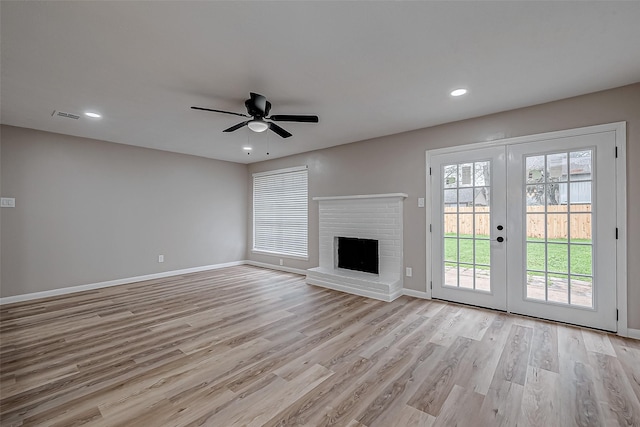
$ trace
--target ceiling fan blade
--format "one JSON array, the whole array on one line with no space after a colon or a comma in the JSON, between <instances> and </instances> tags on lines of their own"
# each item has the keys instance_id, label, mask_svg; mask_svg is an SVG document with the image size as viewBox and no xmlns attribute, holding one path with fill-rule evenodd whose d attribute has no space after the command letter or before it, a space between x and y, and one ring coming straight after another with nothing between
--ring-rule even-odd
<instances>
[{"instance_id":1,"label":"ceiling fan blade","mask_svg":"<svg viewBox=\"0 0 640 427\"><path fill-rule=\"evenodd\" d=\"M269 128L274 132L283 138L287 138L292 136L293 135L281 127L274 123L269 123Z\"/></svg>"},{"instance_id":2,"label":"ceiling fan blade","mask_svg":"<svg viewBox=\"0 0 640 427\"><path fill-rule=\"evenodd\" d=\"M302 122L318 123L319 119L318 116L312 115L274 115L268 118L274 121Z\"/></svg>"},{"instance_id":3,"label":"ceiling fan blade","mask_svg":"<svg viewBox=\"0 0 640 427\"><path fill-rule=\"evenodd\" d=\"M249 115L238 113L226 111L199 107L192 106L191 109L201 110L206 111L221 113L235 115L243 117L250 117Z\"/></svg>"},{"instance_id":4,"label":"ceiling fan blade","mask_svg":"<svg viewBox=\"0 0 640 427\"><path fill-rule=\"evenodd\" d=\"M249 120L237 124L227 129L223 130L223 132L232 132L242 127L247 125L251 120Z\"/></svg>"}]
</instances>

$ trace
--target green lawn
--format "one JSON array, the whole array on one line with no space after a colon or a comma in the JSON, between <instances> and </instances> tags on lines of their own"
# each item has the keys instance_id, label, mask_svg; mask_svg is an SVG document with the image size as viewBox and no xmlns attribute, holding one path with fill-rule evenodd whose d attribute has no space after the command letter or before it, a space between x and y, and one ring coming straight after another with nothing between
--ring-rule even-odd
<instances>
[{"instance_id":1,"label":"green lawn","mask_svg":"<svg viewBox=\"0 0 640 427\"><path fill-rule=\"evenodd\" d=\"M557 273L560 278L567 274L592 275L592 258L590 240L572 240L572 244L568 244L568 240L558 239L551 239L545 244L544 239L532 239L527 239L527 270L545 270L545 245L547 249L546 258L548 263L546 270ZM459 246L459 253L455 234L445 234L445 261L456 261L470 264L474 263L474 251L477 268L483 269L482 264L486 265L487 270L490 263L490 242L486 240L475 240L475 246L471 235L460 235ZM568 265L569 251L571 256L571 265ZM487 240L489 236L476 236ZM533 272L528 274L537 275Z\"/></svg>"}]
</instances>

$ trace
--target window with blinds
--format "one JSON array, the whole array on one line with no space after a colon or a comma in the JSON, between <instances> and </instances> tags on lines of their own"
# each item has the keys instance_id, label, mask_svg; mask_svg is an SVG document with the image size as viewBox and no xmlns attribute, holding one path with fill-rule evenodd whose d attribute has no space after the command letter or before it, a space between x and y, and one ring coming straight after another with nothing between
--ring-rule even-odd
<instances>
[{"instance_id":1,"label":"window with blinds","mask_svg":"<svg viewBox=\"0 0 640 427\"><path fill-rule=\"evenodd\" d=\"M253 174L253 250L288 256L308 258L308 175L307 166L265 172Z\"/></svg>"}]
</instances>

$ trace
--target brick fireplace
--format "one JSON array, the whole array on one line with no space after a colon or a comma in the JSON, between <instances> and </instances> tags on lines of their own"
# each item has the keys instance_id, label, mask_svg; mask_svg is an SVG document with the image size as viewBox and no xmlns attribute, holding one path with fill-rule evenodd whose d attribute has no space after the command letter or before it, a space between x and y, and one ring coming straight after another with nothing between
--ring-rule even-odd
<instances>
[{"instance_id":1,"label":"brick fireplace","mask_svg":"<svg viewBox=\"0 0 640 427\"><path fill-rule=\"evenodd\" d=\"M407 195L403 193L323 197L314 197L313 200L318 202L319 210L319 267L307 270L306 283L390 302L402 294L403 244L403 202ZM339 268L337 258L338 252L337 243L340 237L354 239L366 239L378 241L378 274L349 269Z\"/></svg>"}]
</instances>

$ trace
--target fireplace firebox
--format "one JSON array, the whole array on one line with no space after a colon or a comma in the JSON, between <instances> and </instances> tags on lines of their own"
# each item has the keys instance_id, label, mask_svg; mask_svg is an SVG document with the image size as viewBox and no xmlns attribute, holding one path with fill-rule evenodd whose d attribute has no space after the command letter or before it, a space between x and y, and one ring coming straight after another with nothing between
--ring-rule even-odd
<instances>
[{"instance_id":1,"label":"fireplace firebox","mask_svg":"<svg viewBox=\"0 0 640 427\"><path fill-rule=\"evenodd\" d=\"M378 240L344 237L335 237L335 243L337 259L336 263L338 268L346 269L376 274L379 274Z\"/></svg>"}]
</instances>

